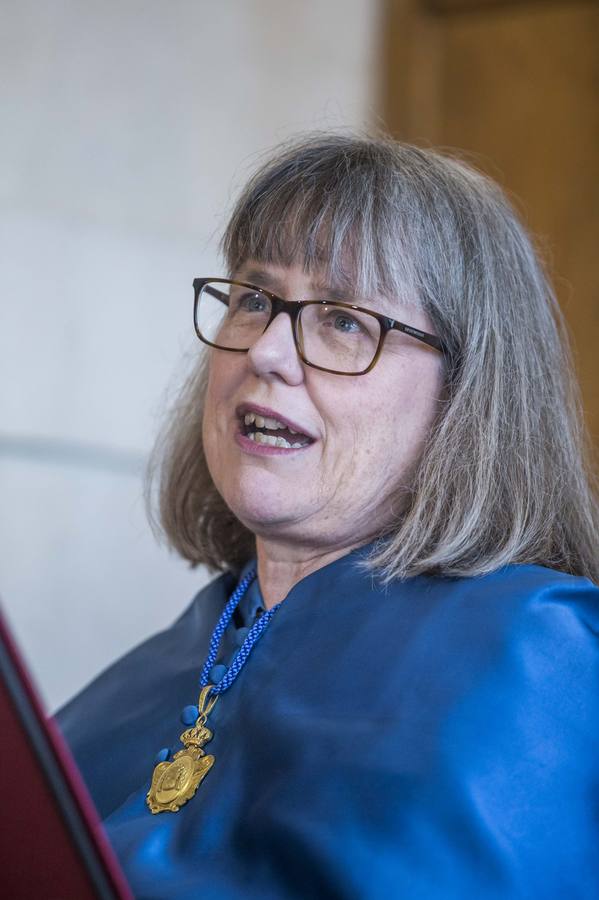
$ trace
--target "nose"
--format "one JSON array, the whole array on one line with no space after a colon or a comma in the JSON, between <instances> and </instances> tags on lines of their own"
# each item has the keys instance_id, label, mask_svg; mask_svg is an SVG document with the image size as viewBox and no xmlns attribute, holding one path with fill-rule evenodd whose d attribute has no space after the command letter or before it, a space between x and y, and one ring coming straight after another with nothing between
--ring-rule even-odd
<instances>
[{"instance_id":1,"label":"nose","mask_svg":"<svg viewBox=\"0 0 599 900\"><path fill-rule=\"evenodd\" d=\"M303 366L298 354L293 336L291 319L287 313L280 312L249 350L247 355L249 364L253 372L260 377L270 377L279 378L290 384L300 384L304 378Z\"/></svg>"}]
</instances>

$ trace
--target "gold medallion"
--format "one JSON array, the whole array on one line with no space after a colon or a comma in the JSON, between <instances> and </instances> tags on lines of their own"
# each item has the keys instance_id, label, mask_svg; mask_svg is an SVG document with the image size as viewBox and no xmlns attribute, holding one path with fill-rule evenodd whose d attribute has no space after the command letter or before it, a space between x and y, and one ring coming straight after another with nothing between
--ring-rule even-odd
<instances>
[{"instance_id":1,"label":"gold medallion","mask_svg":"<svg viewBox=\"0 0 599 900\"><path fill-rule=\"evenodd\" d=\"M206 720L219 695L214 695L208 700L212 685L208 685L202 689L198 703L199 715L195 725L187 730L180 736L180 740L186 746L175 754L172 760L159 763L154 769L151 786L147 796L147 803L152 813L167 811L175 812L195 794L198 787L214 763L214 756L206 754L202 747L214 736L206 726Z\"/></svg>"}]
</instances>

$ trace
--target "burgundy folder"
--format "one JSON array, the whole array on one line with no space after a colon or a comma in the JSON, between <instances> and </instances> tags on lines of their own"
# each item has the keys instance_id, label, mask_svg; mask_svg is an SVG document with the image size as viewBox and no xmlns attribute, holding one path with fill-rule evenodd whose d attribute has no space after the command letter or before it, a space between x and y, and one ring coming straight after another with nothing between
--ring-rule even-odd
<instances>
[{"instance_id":1,"label":"burgundy folder","mask_svg":"<svg viewBox=\"0 0 599 900\"><path fill-rule=\"evenodd\" d=\"M94 807L66 745L52 720L47 717L0 610L0 843L0 895L11 900L42 897L46 900L114 900L118 898L132 900L132 894L105 837Z\"/></svg>"}]
</instances>

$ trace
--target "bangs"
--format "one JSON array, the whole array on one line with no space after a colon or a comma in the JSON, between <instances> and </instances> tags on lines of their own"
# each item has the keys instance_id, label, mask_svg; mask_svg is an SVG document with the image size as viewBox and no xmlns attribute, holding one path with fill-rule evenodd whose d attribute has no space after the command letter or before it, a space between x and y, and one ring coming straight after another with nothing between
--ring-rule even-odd
<instances>
[{"instance_id":1,"label":"bangs","mask_svg":"<svg viewBox=\"0 0 599 900\"><path fill-rule=\"evenodd\" d=\"M378 178L377 168L366 158L372 151L371 147L353 144L350 152L327 146L326 142L316 148L313 142L304 147L294 144L285 154L258 171L240 198L223 237L221 248L231 277L248 260L285 266L299 265L310 274L320 273L329 283L345 287L353 296L365 299L378 295L407 297L407 288L415 282L406 262L408 255L402 249L401 222L397 221L397 209Z\"/></svg>"}]
</instances>

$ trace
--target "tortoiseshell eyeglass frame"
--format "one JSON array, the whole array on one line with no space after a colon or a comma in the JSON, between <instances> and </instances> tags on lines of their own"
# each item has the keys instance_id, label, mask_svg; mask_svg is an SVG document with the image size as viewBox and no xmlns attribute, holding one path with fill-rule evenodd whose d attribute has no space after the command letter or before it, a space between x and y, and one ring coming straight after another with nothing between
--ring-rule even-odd
<instances>
[{"instance_id":1,"label":"tortoiseshell eyeglass frame","mask_svg":"<svg viewBox=\"0 0 599 900\"><path fill-rule=\"evenodd\" d=\"M198 278L193 279L194 295L194 325L197 336L204 343L215 348L231 352L248 352L251 348L237 348L225 347L208 340L200 331L198 319L198 310L200 298L203 289L228 306L228 295L212 286L218 284L239 286L258 292L268 298L271 304L271 313L262 333L264 333L278 314L284 312L290 316L294 343L300 359L307 365L315 369L339 375L363 375L371 371L380 357L386 336L392 329L408 335L432 348L449 358L448 348L440 338L397 320L357 305L334 300L310 300L288 301L269 290L250 283L218 277ZM373 317L380 324L380 334L377 348L369 365L358 372L345 372L317 365L306 358L303 347L301 328L301 313L304 308L312 305L333 306L359 312Z\"/></svg>"}]
</instances>

